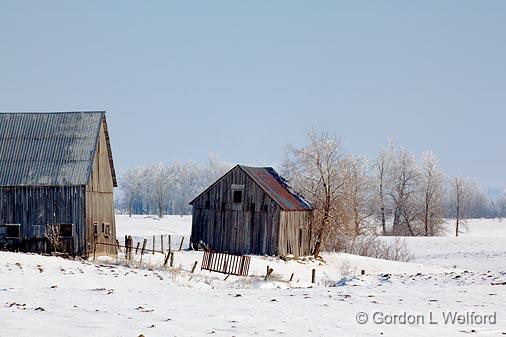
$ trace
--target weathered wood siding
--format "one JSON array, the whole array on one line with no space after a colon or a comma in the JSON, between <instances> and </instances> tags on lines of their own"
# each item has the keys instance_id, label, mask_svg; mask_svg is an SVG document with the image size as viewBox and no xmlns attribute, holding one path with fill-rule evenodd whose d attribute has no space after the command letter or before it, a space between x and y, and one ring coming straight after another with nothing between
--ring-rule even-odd
<instances>
[{"instance_id":1,"label":"weathered wood siding","mask_svg":"<svg viewBox=\"0 0 506 337\"><path fill-rule=\"evenodd\" d=\"M280 255L292 254L296 256L303 256L311 254L311 234L310 230L313 219L313 211L281 211L280 216L279 243L278 251Z\"/></svg>"},{"instance_id":2,"label":"weathered wood siding","mask_svg":"<svg viewBox=\"0 0 506 337\"><path fill-rule=\"evenodd\" d=\"M213 185L203 194L193 202L192 236L191 241L194 246L202 242L214 250L225 252L247 254L263 254L274 255L278 254L279 223L280 211L279 207L266 192L257 185L240 167L236 167ZM233 192L232 185L244 185L242 204L233 203Z\"/></svg>"},{"instance_id":3,"label":"weathered wood siding","mask_svg":"<svg viewBox=\"0 0 506 337\"><path fill-rule=\"evenodd\" d=\"M23 186L19 187L0 187L0 224L20 224L21 238L19 248L24 251L43 252L47 248L44 243L44 233L47 224L74 224L74 240L73 244L74 254L81 255L86 252L86 246L84 222L84 203L85 197L84 186L48 186L36 187Z\"/></svg>"},{"instance_id":4,"label":"weathered wood siding","mask_svg":"<svg viewBox=\"0 0 506 337\"><path fill-rule=\"evenodd\" d=\"M86 186L86 211L85 215L88 246L87 249L89 255L93 254L95 247L95 242L114 244L116 243L116 233L113 196L113 182L109 157L104 129L105 125L105 121L103 121L100 131L96 152L89 182ZM117 253L115 247L103 245L96 245L96 251L97 255L114 255ZM105 223L110 225L110 233L102 233L102 225ZM98 235L95 236L94 227L95 222L98 226Z\"/></svg>"}]
</instances>

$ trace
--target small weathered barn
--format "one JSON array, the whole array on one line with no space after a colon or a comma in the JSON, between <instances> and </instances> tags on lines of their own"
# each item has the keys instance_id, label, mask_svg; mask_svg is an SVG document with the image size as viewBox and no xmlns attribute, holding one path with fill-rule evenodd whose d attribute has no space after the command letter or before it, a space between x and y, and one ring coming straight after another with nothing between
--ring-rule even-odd
<instances>
[{"instance_id":1,"label":"small weathered barn","mask_svg":"<svg viewBox=\"0 0 506 337\"><path fill-rule=\"evenodd\" d=\"M255 254L280 255L293 254L297 256L309 255L312 247L311 242L311 225L313 218L313 211L311 206L300 196L290 191L286 181L271 167L250 167L237 165L203 192L190 203L193 207L191 243L193 247L203 244L207 247L216 251L243 254Z\"/></svg>"},{"instance_id":2,"label":"small weathered barn","mask_svg":"<svg viewBox=\"0 0 506 337\"><path fill-rule=\"evenodd\" d=\"M45 236L48 228L58 228L62 240L60 249L72 254L84 256L92 254L95 247L97 254L116 254L115 246L95 245L96 242L115 244L116 240L115 222L113 204L113 187L117 186L106 119L105 112L74 112L70 113L0 113L0 246L23 251L44 252L52 250Z\"/></svg>"}]
</instances>

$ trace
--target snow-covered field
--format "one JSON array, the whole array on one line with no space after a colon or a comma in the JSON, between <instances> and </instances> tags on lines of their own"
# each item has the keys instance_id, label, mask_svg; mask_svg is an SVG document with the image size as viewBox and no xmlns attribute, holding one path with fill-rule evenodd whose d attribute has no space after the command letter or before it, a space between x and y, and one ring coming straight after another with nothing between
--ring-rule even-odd
<instances>
[{"instance_id":1,"label":"snow-covered field","mask_svg":"<svg viewBox=\"0 0 506 337\"><path fill-rule=\"evenodd\" d=\"M226 281L223 274L200 271L189 273L194 261L201 261L201 253L190 251L175 252L174 269L162 268L163 254L145 254L141 264L138 256L135 268L123 266L121 261L73 261L54 257L0 252L0 336L181 336L239 336L254 335L265 336L463 336L467 335L492 336L506 335L506 221L477 220L469 222L469 231L457 239L449 235L436 238L406 238L407 246L415 256L412 262L406 263L380 260L344 254L324 254L325 263L313 260L287 262L270 257L252 257L249 278L230 276ZM128 235L134 236L134 241L157 236L157 243L161 234L189 238L192 218L169 216L161 220L154 217L117 215L118 238ZM453 312L478 315L495 315L495 324L445 324L444 317ZM265 282L263 278L267 265L274 269L273 277ZM311 271L316 268L317 284L311 284ZM416 320L418 324L403 324L405 317ZM367 315L368 323L360 324L356 321L365 317L361 312ZM293 272L293 282L288 281ZM396 324L386 324L395 319Z\"/></svg>"}]
</instances>

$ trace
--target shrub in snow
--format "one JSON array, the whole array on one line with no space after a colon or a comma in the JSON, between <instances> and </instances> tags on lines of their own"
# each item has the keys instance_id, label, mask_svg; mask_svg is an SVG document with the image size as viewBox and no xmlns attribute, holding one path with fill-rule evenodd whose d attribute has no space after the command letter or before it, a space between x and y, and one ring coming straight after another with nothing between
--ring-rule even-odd
<instances>
[{"instance_id":1,"label":"shrub in snow","mask_svg":"<svg viewBox=\"0 0 506 337\"><path fill-rule=\"evenodd\" d=\"M413 254L408 250L404 239L396 238L392 242L387 242L374 235L358 235L360 236L346 237L341 237L339 246L343 252L356 255L396 261L408 262L413 258Z\"/></svg>"}]
</instances>

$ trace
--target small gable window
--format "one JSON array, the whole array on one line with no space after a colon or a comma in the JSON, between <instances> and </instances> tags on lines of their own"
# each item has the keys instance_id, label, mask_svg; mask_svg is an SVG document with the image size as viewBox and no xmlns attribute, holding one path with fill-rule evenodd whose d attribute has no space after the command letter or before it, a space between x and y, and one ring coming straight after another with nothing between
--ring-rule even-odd
<instances>
[{"instance_id":1,"label":"small gable window","mask_svg":"<svg viewBox=\"0 0 506 337\"><path fill-rule=\"evenodd\" d=\"M233 202L238 204L242 203L243 193L243 191L241 190L234 190L233 193Z\"/></svg>"}]
</instances>

